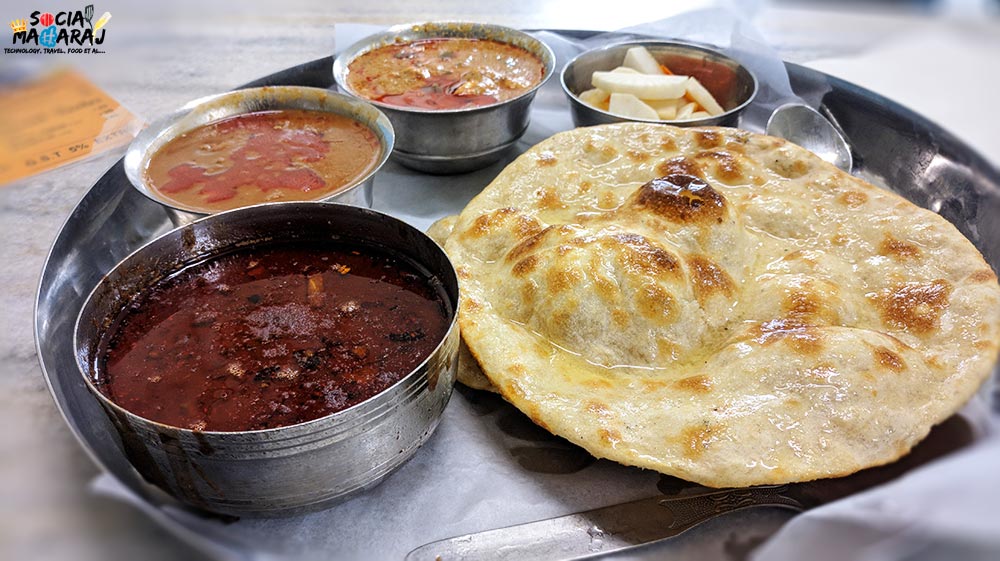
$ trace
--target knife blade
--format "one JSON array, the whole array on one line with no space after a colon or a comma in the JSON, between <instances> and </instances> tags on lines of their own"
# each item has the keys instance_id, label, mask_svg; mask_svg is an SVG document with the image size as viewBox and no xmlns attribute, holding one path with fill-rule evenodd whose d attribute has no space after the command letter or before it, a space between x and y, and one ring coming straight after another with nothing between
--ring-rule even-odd
<instances>
[{"instance_id":1,"label":"knife blade","mask_svg":"<svg viewBox=\"0 0 1000 561\"><path fill-rule=\"evenodd\" d=\"M544 520L454 537L430 543L413 550L406 557L407 561L491 560L578 559L592 555L607 553L676 536L716 516L747 508L771 506L801 511L810 506L808 497L795 495L792 486L780 485L723 490L678 497L658 496Z\"/></svg>"}]
</instances>

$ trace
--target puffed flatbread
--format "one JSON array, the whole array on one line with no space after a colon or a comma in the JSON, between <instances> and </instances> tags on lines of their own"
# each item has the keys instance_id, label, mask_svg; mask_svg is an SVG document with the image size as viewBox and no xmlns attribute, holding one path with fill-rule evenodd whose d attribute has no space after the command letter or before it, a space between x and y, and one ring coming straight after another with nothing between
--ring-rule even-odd
<instances>
[{"instance_id":1,"label":"puffed flatbread","mask_svg":"<svg viewBox=\"0 0 1000 561\"><path fill-rule=\"evenodd\" d=\"M539 425L598 456L716 487L770 484L839 476L898 459L968 400L992 370L1000 337L1000 291L995 274L979 253L947 220L837 169L802 148L776 138L725 128L682 129L663 125L632 123L578 129L553 136L519 157L463 210L445 244L461 282L460 324L464 339L492 386Z\"/></svg>"},{"instance_id":2,"label":"puffed flatbread","mask_svg":"<svg viewBox=\"0 0 1000 561\"><path fill-rule=\"evenodd\" d=\"M496 393L496 389L482 371L463 339L460 343L456 377L459 382L473 389L489 391ZM433 223L427 230L427 235L440 245L444 246L447 238L451 233L459 215L451 215L440 219Z\"/></svg>"}]
</instances>

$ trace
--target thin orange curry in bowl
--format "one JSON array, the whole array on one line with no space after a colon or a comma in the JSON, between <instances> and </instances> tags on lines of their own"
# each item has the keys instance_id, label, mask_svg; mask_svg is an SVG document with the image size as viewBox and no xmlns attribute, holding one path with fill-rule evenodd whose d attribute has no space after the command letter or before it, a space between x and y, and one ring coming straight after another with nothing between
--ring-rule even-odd
<instances>
[{"instance_id":1,"label":"thin orange curry in bowl","mask_svg":"<svg viewBox=\"0 0 1000 561\"><path fill-rule=\"evenodd\" d=\"M239 114L200 126L170 140L151 156L144 171L146 182L157 195L180 206L208 212L222 211L265 202L315 200L323 198L346 186L356 183L378 164L382 149L376 134L366 125L349 117L324 111L293 109L280 109Z\"/></svg>"},{"instance_id":2,"label":"thin orange curry in bowl","mask_svg":"<svg viewBox=\"0 0 1000 561\"><path fill-rule=\"evenodd\" d=\"M454 110L491 105L515 98L541 82L545 74L545 66L537 56L518 46L488 39L450 37L426 39L386 45L361 54L349 63L348 85L356 94L371 100L389 105L426 110Z\"/></svg>"}]
</instances>

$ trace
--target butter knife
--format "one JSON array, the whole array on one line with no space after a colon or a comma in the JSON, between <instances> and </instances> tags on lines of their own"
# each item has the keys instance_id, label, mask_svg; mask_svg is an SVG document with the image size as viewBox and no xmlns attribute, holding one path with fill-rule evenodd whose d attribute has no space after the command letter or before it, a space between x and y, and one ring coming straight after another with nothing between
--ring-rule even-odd
<instances>
[{"instance_id":1,"label":"butter knife","mask_svg":"<svg viewBox=\"0 0 1000 561\"><path fill-rule=\"evenodd\" d=\"M604 554L676 536L716 516L752 507L776 507L800 511L813 506L810 498L787 484L723 490L678 497L658 496L558 517L440 540L414 549L406 557L406 561L496 560L515 559L521 561L536 559L578 559L593 555Z\"/></svg>"}]
</instances>

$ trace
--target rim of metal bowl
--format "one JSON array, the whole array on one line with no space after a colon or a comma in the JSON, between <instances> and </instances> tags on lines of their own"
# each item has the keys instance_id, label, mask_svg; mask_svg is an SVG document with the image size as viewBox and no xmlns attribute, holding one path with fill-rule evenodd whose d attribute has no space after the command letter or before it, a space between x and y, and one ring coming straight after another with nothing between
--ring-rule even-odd
<instances>
[{"instance_id":1,"label":"rim of metal bowl","mask_svg":"<svg viewBox=\"0 0 1000 561\"><path fill-rule=\"evenodd\" d=\"M137 255L172 233L183 228L190 228L199 223L234 213L248 212L277 206L294 205L320 205L332 207L331 211L336 209L360 212L379 219L388 219L418 233L435 246L444 254L448 268L445 272L450 274L458 287L457 273L450 259L439 244L420 230L393 216L376 210L341 203L318 201L280 201L247 206L220 212L200 218L193 222L166 232L144 244L119 261L89 293L76 318L73 331L74 354L78 371L92 395L114 410L157 429L191 435L195 434L222 437L233 435L262 435L279 432L294 431L298 434L287 436L292 439L301 436L302 432L308 433L311 426L323 423L335 423L338 417L347 417L360 408L385 406L383 402L398 386L410 384L415 376L439 353L457 327L458 315L457 305L451 310L448 328L428 355L399 380L370 397L349 407L308 421L264 429L237 431L202 431L166 424L137 414L118 404L99 389L92 378L89 365L86 372L80 362L79 333L84 311L88 309L91 301L104 285L104 281ZM223 252L215 252L202 255L191 261L179 264L183 266L216 258ZM261 243L267 242L262 236Z\"/></svg>"},{"instance_id":2,"label":"rim of metal bowl","mask_svg":"<svg viewBox=\"0 0 1000 561\"><path fill-rule=\"evenodd\" d=\"M454 20L436 20L395 25L381 32L370 35L350 45L335 57L332 68L334 79L339 89L349 95L374 105L380 109L419 114L463 114L490 110L508 105L534 93L546 83L555 72L556 58L551 48L543 41L524 31L509 27L495 24ZM436 38L431 35L409 39L404 37L407 32L418 33L419 28L460 28L465 26L490 30L499 33L505 33L536 43L540 53L534 52L522 46L530 53L540 58L546 73L537 84L511 99L487 105L452 109L426 109L388 104L367 98L353 91L347 84L348 68L351 62L360 56L376 49L398 42L409 42L418 40ZM473 34L448 36L443 38L479 38ZM509 41L490 38L496 41L517 46ZM344 62L345 54L349 56L349 61Z\"/></svg>"},{"instance_id":3,"label":"rim of metal bowl","mask_svg":"<svg viewBox=\"0 0 1000 561\"><path fill-rule=\"evenodd\" d=\"M579 54L566 63L560 73L560 83L564 93L575 102L583 105L594 112L613 118L629 121L656 124L670 124L678 123L687 125L703 123L707 125L740 112L750 105L756 97L759 91L759 82L753 71L739 61L728 55L717 50L710 45L682 41L658 39L641 40L641 39L615 43L591 49ZM569 88L566 82L567 71L576 64L579 59L597 52L607 51L630 46L667 46L687 48L714 56L731 62L746 71L750 79L752 87L748 98L736 106L720 114L706 118L677 120L652 120L624 117L592 106L583 102L576 93Z\"/></svg>"},{"instance_id":4,"label":"rim of metal bowl","mask_svg":"<svg viewBox=\"0 0 1000 561\"><path fill-rule=\"evenodd\" d=\"M333 98L344 104L345 112L322 109L303 109L332 113L351 118L366 125L379 139L382 152L375 164L366 174L332 192L325 194L321 198L303 201L271 201L276 202L323 202L327 199L337 197L357 188L373 177L387 162L395 146L395 132L389 119L379 108L363 99L324 88L301 86L276 85L238 89L194 99L175 110L157 119L139 133L129 146L123 160L124 171L132 186L150 200L176 211L202 216L207 216L235 209L220 211L211 211L189 206L161 197L149 186L144 173L150 158L167 143L177 137L196 128L238 115L263 110L259 108L227 114L222 109L237 105L241 99L262 100L283 96L293 100L298 96L313 96L309 99ZM211 116L205 122L190 122L186 119L199 109L205 110ZM357 112L374 112L374 118L369 121L360 119L346 109L351 109Z\"/></svg>"}]
</instances>

